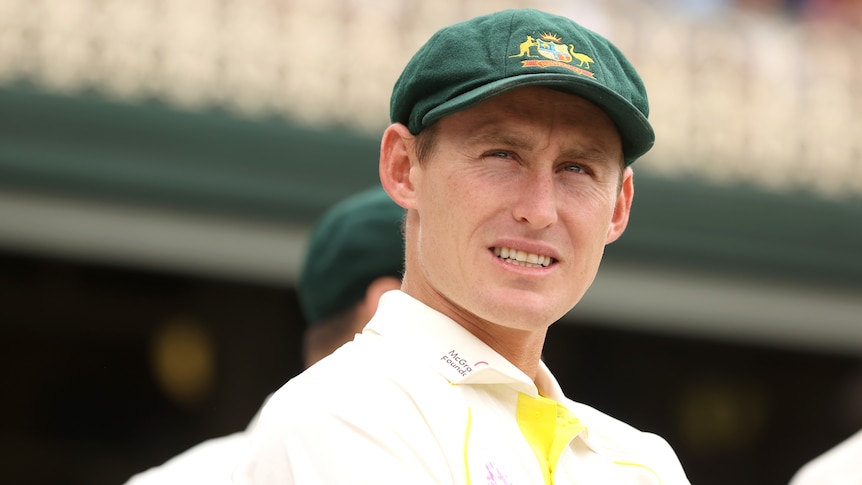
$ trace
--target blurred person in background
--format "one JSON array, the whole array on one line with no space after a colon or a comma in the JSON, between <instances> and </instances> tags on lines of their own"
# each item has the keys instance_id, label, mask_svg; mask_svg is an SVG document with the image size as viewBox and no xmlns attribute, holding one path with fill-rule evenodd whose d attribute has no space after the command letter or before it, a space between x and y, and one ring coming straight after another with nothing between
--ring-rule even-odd
<instances>
[{"instance_id":1,"label":"blurred person in background","mask_svg":"<svg viewBox=\"0 0 862 485\"><path fill-rule=\"evenodd\" d=\"M401 228L404 210L393 202L381 188L375 187L349 197L334 206L321 217L312 230L297 289L302 312L308 325L303 338L303 361L306 368L322 359L359 333L376 310L378 299L385 291L400 288L404 255ZM171 484L198 484L231 483L231 472L248 445L248 433L258 420L256 415L246 430L203 442L164 463L132 477L126 485Z\"/></svg>"},{"instance_id":2,"label":"blurred person in background","mask_svg":"<svg viewBox=\"0 0 862 485\"><path fill-rule=\"evenodd\" d=\"M790 481L790 485L862 485L862 429L853 435L803 466Z\"/></svg>"},{"instance_id":3,"label":"blurred person in background","mask_svg":"<svg viewBox=\"0 0 862 485\"><path fill-rule=\"evenodd\" d=\"M632 484L685 485L689 482L671 446L659 436L646 433L586 405L568 399L541 358L547 328L573 308L592 284L606 246L622 235L627 224L633 195L632 163L654 145L646 92L639 75L621 52L606 39L567 18L528 9L497 12L440 29L412 58L395 84L390 104L391 124L383 134L379 167L382 186L405 211L405 270L401 290L384 293L374 316L359 336L284 385L268 400L250 437L250 453L233 473L234 482L245 485L333 483Z\"/></svg>"}]
</instances>

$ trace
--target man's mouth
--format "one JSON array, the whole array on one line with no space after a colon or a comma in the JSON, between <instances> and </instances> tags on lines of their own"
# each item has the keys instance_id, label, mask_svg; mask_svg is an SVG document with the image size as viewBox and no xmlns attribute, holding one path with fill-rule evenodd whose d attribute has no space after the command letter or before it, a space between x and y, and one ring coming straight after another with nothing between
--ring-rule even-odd
<instances>
[{"instance_id":1,"label":"man's mouth","mask_svg":"<svg viewBox=\"0 0 862 485\"><path fill-rule=\"evenodd\" d=\"M492 252L499 258L509 263L531 268L547 267L555 261L552 257L548 256L535 254L504 247L494 247Z\"/></svg>"}]
</instances>

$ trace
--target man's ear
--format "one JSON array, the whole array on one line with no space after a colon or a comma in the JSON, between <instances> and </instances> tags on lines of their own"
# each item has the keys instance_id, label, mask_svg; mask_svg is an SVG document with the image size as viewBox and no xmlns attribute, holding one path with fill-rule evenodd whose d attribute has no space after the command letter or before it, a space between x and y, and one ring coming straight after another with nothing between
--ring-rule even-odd
<instances>
[{"instance_id":1,"label":"man's ear","mask_svg":"<svg viewBox=\"0 0 862 485\"><path fill-rule=\"evenodd\" d=\"M625 167L623 174L623 179L619 193L616 202L610 225L608 230L605 244L609 244L619 238L623 233L627 225L629 218L634 191L633 182L633 170L629 167Z\"/></svg>"},{"instance_id":2,"label":"man's ear","mask_svg":"<svg viewBox=\"0 0 862 485\"><path fill-rule=\"evenodd\" d=\"M381 143L379 167L379 175L383 188L396 203L406 209L415 208L415 199L413 181L411 177L411 170L416 163L414 147L415 138L403 124L396 123L389 126L384 132Z\"/></svg>"}]
</instances>

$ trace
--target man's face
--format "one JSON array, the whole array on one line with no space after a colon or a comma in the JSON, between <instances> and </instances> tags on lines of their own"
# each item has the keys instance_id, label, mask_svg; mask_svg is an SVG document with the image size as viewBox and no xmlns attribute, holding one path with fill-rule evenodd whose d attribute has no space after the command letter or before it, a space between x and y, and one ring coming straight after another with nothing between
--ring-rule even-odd
<instances>
[{"instance_id":1,"label":"man's face","mask_svg":"<svg viewBox=\"0 0 862 485\"><path fill-rule=\"evenodd\" d=\"M426 160L412 168L409 177L415 188L414 227L407 236L414 238L416 263L407 268L407 282L410 292L431 306L460 320L475 321L481 327L489 323L525 330L544 329L569 311L581 298L595 277L606 244L619 237L627 221L631 192L631 172L626 170L621 193L622 147L616 127L603 111L580 97L541 87L525 87L501 94L485 102L441 119L436 128L436 144Z\"/></svg>"}]
</instances>

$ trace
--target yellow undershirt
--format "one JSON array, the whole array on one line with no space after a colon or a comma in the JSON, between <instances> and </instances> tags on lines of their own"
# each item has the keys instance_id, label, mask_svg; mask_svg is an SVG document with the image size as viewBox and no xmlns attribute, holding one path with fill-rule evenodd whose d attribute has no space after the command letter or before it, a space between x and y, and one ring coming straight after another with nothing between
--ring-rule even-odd
<instances>
[{"instance_id":1,"label":"yellow undershirt","mask_svg":"<svg viewBox=\"0 0 862 485\"><path fill-rule=\"evenodd\" d=\"M534 398L519 392L517 407L517 420L522 433L530 445L537 459L543 474L545 484L552 485L555 470L561 454L575 436L582 432L586 428L579 420L571 415L568 409L561 404L542 396Z\"/></svg>"}]
</instances>

